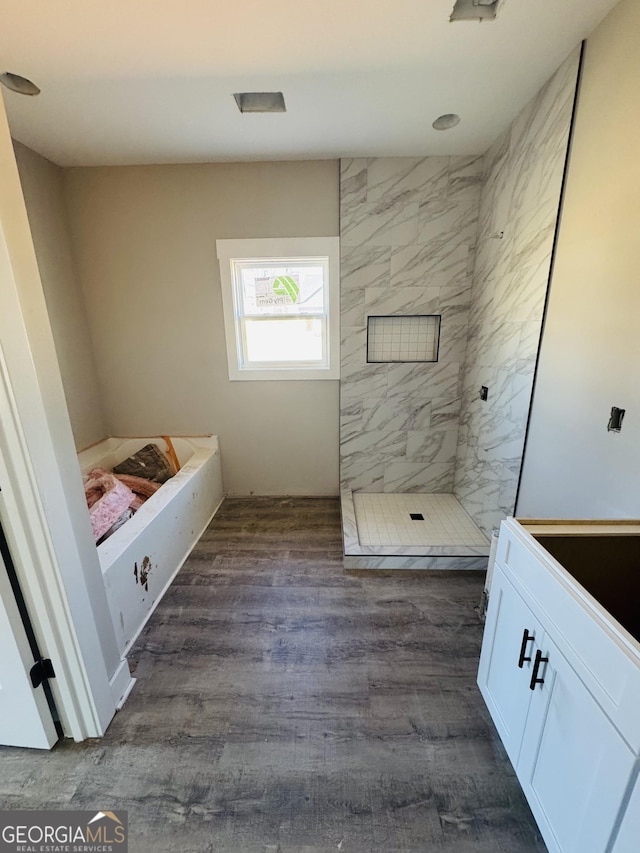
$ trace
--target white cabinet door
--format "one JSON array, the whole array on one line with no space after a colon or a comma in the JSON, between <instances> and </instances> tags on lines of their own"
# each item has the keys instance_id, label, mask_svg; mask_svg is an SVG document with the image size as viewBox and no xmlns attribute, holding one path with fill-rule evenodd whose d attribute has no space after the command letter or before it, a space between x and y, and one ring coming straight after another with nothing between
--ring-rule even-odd
<instances>
[{"instance_id":1,"label":"white cabinet door","mask_svg":"<svg viewBox=\"0 0 640 853\"><path fill-rule=\"evenodd\" d=\"M518 777L549 850L565 853L605 853L635 764L635 758L572 668L549 637L544 636L541 646L542 660L538 669L539 683L530 691L531 703L517 768ZM635 849L640 850L639 839Z\"/></svg>"},{"instance_id":2,"label":"white cabinet door","mask_svg":"<svg viewBox=\"0 0 640 853\"><path fill-rule=\"evenodd\" d=\"M640 778L636 778L634 787L623 817L622 822L612 849L612 853L636 853L640 848Z\"/></svg>"},{"instance_id":3,"label":"white cabinet door","mask_svg":"<svg viewBox=\"0 0 640 853\"><path fill-rule=\"evenodd\" d=\"M538 641L543 635L542 629L530 610L501 569L496 563L491 587L478 674L478 684L513 766L516 767L531 697L529 686L532 664Z\"/></svg>"},{"instance_id":4,"label":"white cabinet door","mask_svg":"<svg viewBox=\"0 0 640 853\"><path fill-rule=\"evenodd\" d=\"M49 749L55 744L58 738L42 686L33 689L28 672L34 661L2 558L0 559L0 744L5 745Z\"/></svg>"}]
</instances>

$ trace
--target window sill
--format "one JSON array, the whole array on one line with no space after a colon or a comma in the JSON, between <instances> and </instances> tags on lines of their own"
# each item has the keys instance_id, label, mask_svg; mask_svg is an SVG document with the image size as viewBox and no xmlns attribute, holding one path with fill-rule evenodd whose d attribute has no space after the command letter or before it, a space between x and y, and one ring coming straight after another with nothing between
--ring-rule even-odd
<instances>
[{"instance_id":1,"label":"window sill","mask_svg":"<svg viewBox=\"0 0 640 853\"><path fill-rule=\"evenodd\" d=\"M272 369L237 369L229 368L229 380L234 381L306 381L339 380L340 376L339 368L295 369L286 369L282 368Z\"/></svg>"}]
</instances>

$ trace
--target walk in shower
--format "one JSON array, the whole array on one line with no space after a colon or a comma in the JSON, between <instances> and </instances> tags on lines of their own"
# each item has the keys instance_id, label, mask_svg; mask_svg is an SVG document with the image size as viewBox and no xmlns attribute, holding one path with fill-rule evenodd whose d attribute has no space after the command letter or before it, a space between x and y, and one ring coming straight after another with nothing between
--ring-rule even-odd
<instances>
[{"instance_id":1,"label":"walk in shower","mask_svg":"<svg viewBox=\"0 0 640 853\"><path fill-rule=\"evenodd\" d=\"M343 534L345 549L345 568L481 569L486 567L490 547L487 538L468 515L454 495L445 493L426 494L370 493L355 493L345 490L342 495Z\"/></svg>"},{"instance_id":2,"label":"walk in shower","mask_svg":"<svg viewBox=\"0 0 640 853\"><path fill-rule=\"evenodd\" d=\"M514 510L538 350L580 57L576 50L483 156L450 156L348 159L341 162L341 339L340 462L345 566L353 568L482 568L488 561L491 530Z\"/></svg>"}]
</instances>

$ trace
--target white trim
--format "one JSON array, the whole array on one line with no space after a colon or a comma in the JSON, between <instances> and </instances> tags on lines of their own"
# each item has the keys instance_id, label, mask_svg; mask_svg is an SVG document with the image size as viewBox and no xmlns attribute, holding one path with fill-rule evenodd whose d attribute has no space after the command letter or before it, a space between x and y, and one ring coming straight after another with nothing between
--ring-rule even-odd
<instances>
[{"instance_id":1,"label":"white trim","mask_svg":"<svg viewBox=\"0 0 640 853\"><path fill-rule=\"evenodd\" d=\"M65 734L78 740L103 734L115 712L109 681L121 664L109 615L104 585L88 519L62 382L7 120L0 95L0 391L0 506L5 533L41 653L52 660L56 676L50 683Z\"/></svg>"},{"instance_id":2,"label":"white trim","mask_svg":"<svg viewBox=\"0 0 640 853\"><path fill-rule=\"evenodd\" d=\"M216 245L219 262L229 376L230 380L334 380L340 377L340 360L339 356L340 338L339 283L340 274L339 265L339 237L314 237L310 238L274 238L217 240ZM322 365L315 367L282 366L277 368L259 369L239 367L238 327L234 299L234 286L232 272L232 261L260 259L328 258L328 275L327 344L328 366Z\"/></svg>"},{"instance_id":3,"label":"white trim","mask_svg":"<svg viewBox=\"0 0 640 853\"><path fill-rule=\"evenodd\" d=\"M53 661L56 677L51 683L65 733L77 740L101 735L103 731L86 673L54 552L17 413L17 407L8 383L6 362L0 347L0 480L2 487L0 494L0 511L7 540L42 652ZM0 250L5 247L0 228Z\"/></svg>"}]
</instances>

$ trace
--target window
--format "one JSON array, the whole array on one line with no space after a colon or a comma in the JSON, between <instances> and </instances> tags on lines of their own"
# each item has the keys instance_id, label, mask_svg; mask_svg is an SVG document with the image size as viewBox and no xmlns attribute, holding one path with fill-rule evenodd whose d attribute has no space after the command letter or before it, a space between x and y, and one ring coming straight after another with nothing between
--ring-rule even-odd
<instances>
[{"instance_id":1,"label":"window","mask_svg":"<svg viewBox=\"0 0 640 853\"><path fill-rule=\"evenodd\" d=\"M248 240L217 240L217 251L220 267L229 373L230 380L281 379L339 379L339 238L278 238Z\"/></svg>"}]
</instances>

